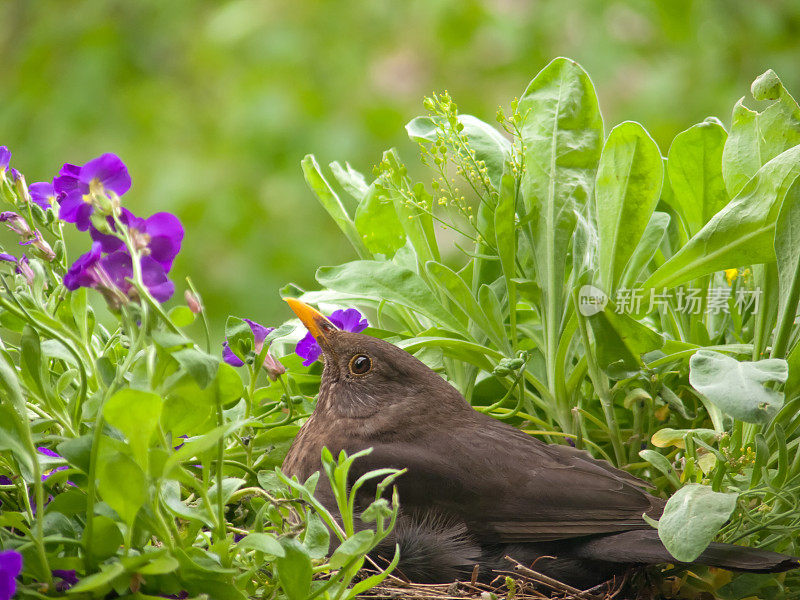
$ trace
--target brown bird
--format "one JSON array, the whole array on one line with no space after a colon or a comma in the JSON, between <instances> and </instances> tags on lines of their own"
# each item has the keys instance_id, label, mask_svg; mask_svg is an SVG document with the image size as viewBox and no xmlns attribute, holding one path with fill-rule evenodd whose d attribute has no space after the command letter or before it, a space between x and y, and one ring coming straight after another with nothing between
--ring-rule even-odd
<instances>
[{"instance_id":1,"label":"brown bird","mask_svg":"<svg viewBox=\"0 0 800 600\"><path fill-rule=\"evenodd\" d=\"M515 428L474 410L458 391L413 356L387 342L369 336L339 330L319 312L296 299L286 301L315 338L323 351L324 365L319 396L314 412L301 428L283 463L283 471L302 480L321 468L321 449L326 446L335 456L341 449L349 453L372 447L372 453L356 461L350 474L355 479L368 471L385 467L409 469L397 481L401 512L386 554L398 543L402 554L398 569L414 582L443 582L470 575L477 563L484 578L491 578L492 569L507 568L506 554L546 575L579 588L592 587L633 566L675 562L642 514L658 519L666 502L646 492L648 483L570 446L548 445ZM778 553L714 542L694 563L750 572L779 572L800 566L798 559ZM318 485L319 500L333 512L336 506L328 486ZM374 496L374 490L364 490L364 508Z\"/></svg>"}]
</instances>

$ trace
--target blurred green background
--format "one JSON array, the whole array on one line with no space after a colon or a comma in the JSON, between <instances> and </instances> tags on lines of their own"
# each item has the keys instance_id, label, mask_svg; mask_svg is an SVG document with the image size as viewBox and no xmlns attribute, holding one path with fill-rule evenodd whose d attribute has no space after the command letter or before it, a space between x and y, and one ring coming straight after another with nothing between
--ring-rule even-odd
<instances>
[{"instance_id":1,"label":"blurred green background","mask_svg":"<svg viewBox=\"0 0 800 600\"><path fill-rule=\"evenodd\" d=\"M595 81L608 130L623 119L642 121L666 154L673 135L711 114L728 123L733 102L747 93L752 79L771 66L791 91L800 96L800 3L796 1L709 0L627 1L422 0L308 1L237 0L225 2L192 0L148 1L6 0L0 2L1 93L0 142L13 150L12 164L24 172L29 182L52 178L63 162L81 163L109 150L122 156L135 182L125 204L142 216L165 209L179 215L188 232L173 274L182 292L184 275L190 274L202 292L215 330L220 333L227 313L250 317L266 324L284 321L289 315L276 290L288 281L311 287L316 266L349 260L354 254L306 187L298 164L304 154L314 152L322 164L339 159L368 174L384 149L395 145L409 163L416 153L402 126L420 112L423 95L448 89L462 110L492 122L498 106L521 94L530 79L553 57L564 54L579 61ZM77 237L73 252L89 247L86 236Z\"/></svg>"}]
</instances>

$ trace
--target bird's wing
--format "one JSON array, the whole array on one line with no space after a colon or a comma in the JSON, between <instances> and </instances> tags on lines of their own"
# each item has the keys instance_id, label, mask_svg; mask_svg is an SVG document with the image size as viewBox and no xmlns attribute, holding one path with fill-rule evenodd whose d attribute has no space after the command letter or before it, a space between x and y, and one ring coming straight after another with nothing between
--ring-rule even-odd
<instances>
[{"instance_id":1,"label":"bird's wing","mask_svg":"<svg viewBox=\"0 0 800 600\"><path fill-rule=\"evenodd\" d=\"M487 542L535 542L646 528L642 513L658 517L664 502L643 492L644 482L584 453L565 446L547 445L513 428L487 417L476 426L455 427L446 431L437 431L414 443L405 440L374 442L372 454L357 462L357 475L375 468L388 466L408 469L408 473L398 480L401 504L405 510L434 511L465 520L474 536Z\"/></svg>"}]
</instances>

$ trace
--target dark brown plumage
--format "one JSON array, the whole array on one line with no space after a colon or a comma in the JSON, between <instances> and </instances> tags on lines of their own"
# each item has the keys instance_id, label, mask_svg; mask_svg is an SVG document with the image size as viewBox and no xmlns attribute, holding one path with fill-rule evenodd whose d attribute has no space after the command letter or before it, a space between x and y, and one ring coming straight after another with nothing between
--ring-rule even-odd
<instances>
[{"instance_id":1,"label":"dark brown plumage","mask_svg":"<svg viewBox=\"0 0 800 600\"><path fill-rule=\"evenodd\" d=\"M507 554L526 564L547 555L536 563L536 570L581 588L595 585L633 565L674 562L651 527L642 518L643 513L658 519L665 502L646 492L647 483L569 446L549 445L473 409L457 390L411 355L389 343L365 335L339 331L318 312L293 299L289 303L321 345L325 359L319 398L314 412L301 429L283 463L284 473L303 479L320 469L321 448L352 453L372 446L372 453L356 462L351 476L358 477L369 470L385 467L409 469L397 482L402 513L390 544L401 544L400 570L413 581L444 581L470 574L478 562L487 577L493 568L509 568L502 558ZM712 544L696 563L757 572L783 571L799 566L797 559L776 553L723 544ZM332 509L336 506L327 486L319 485L320 500ZM375 493L364 490L365 506Z\"/></svg>"}]
</instances>

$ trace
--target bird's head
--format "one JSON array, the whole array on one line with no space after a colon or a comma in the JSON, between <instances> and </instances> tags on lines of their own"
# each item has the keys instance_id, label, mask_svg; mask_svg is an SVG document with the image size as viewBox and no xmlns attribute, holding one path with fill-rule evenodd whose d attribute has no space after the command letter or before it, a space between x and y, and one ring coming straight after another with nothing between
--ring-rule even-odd
<instances>
[{"instance_id":1,"label":"bird's head","mask_svg":"<svg viewBox=\"0 0 800 600\"><path fill-rule=\"evenodd\" d=\"M437 374L412 355L388 342L367 335L340 330L317 310L295 299L285 298L289 305L320 346L324 363L318 407L333 410L347 417L365 417L398 405L409 405L422 400L436 399L435 404L447 404L449 400L461 406L465 404L463 397Z\"/></svg>"}]
</instances>

